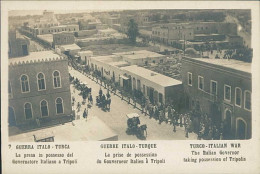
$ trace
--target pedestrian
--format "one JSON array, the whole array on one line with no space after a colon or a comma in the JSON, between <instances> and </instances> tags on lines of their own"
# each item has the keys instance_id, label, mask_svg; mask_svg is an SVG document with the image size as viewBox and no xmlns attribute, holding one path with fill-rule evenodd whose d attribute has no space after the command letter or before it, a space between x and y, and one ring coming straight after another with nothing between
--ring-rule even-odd
<instances>
[{"instance_id":1,"label":"pedestrian","mask_svg":"<svg viewBox=\"0 0 260 174\"><path fill-rule=\"evenodd\" d=\"M180 127L183 127L183 114L180 114Z\"/></svg>"},{"instance_id":2,"label":"pedestrian","mask_svg":"<svg viewBox=\"0 0 260 174\"><path fill-rule=\"evenodd\" d=\"M106 93L107 98L110 98L111 94L110 96L109 90L107 90L107 95Z\"/></svg>"},{"instance_id":3,"label":"pedestrian","mask_svg":"<svg viewBox=\"0 0 260 174\"><path fill-rule=\"evenodd\" d=\"M79 101L77 105L78 113L80 111L81 105Z\"/></svg>"},{"instance_id":4,"label":"pedestrian","mask_svg":"<svg viewBox=\"0 0 260 174\"><path fill-rule=\"evenodd\" d=\"M186 131L185 137L188 138L189 136L188 137L189 131L189 125L190 124L186 123L185 128L185 133Z\"/></svg>"},{"instance_id":5,"label":"pedestrian","mask_svg":"<svg viewBox=\"0 0 260 174\"><path fill-rule=\"evenodd\" d=\"M110 112L111 101L111 98L109 98L108 101L108 108Z\"/></svg>"},{"instance_id":6,"label":"pedestrian","mask_svg":"<svg viewBox=\"0 0 260 174\"><path fill-rule=\"evenodd\" d=\"M72 105L74 106L75 101L75 97L73 95L72 100Z\"/></svg>"},{"instance_id":7,"label":"pedestrian","mask_svg":"<svg viewBox=\"0 0 260 174\"><path fill-rule=\"evenodd\" d=\"M93 98L91 93L90 92L89 100L92 105L93 105Z\"/></svg>"},{"instance_id":8,"label":"pedestrian","mask_svg":"<svg viewBox=\"0 0 260 174\"><path fill-rule=\"evenodd\" d=\"M100 86L99 95L100 99L101 98L103 93L101 88Z\"/></svg>"},{"instance_id":9,"label":"pedestrian","mask_svg":"<svg viewBox=\"0 0 260 174\"><path fill-rule=\"evenodd\" d=\"M83 118L87 118L88 112L87 108L86 107L83 113Z\"/></svg>"},{"instance_id":10,"label":"pedestrian","mask_svg":"<svg viewBox=\"0 0 260 174\"><path fill-rule=\"evenodd\" d=\"M173 132L176 132L176 120L174 118L173 122L173 126L174 126Z\"/></svg>"}]
</instances>

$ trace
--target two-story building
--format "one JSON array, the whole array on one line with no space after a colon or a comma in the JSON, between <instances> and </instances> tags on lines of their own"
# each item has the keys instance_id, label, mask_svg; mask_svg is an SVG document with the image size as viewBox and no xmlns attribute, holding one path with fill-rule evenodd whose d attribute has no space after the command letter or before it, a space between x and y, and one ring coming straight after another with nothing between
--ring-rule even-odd
<instances>
[{"instance_id":1,"label":"two-story building","mask_svg":"<svg viewBox=\"0 0 260 174\"><path fill-rule=\"evenodd\" d=\"M72 115L71 100L68 66L68 61L67 59L56 54L51 51L42 51L40 52L32 52L27 56L9 59L9 79L8 83L9 89L9 125L14 125L35 124L37 118L40 119L47 120L70 116Z\"/></svg>"},{"instance_id":2,"label":"two-story building","mask_svg":"<svg viewBox=\"0 0 260 174\"><path fill-rule=\"evenodd\" d=\"M191 58L184 57L182 60L182 79L185 93L188 95L191 109L199 106L201 113L207 114L211 118L215 125L219 125L223 121L225 128L226 139L250 139L252 130L251 126L252 124L251 101L252 82L251 75L251 64L244 62L235 60L219 59Z\"/></svg>"}]
</instances>

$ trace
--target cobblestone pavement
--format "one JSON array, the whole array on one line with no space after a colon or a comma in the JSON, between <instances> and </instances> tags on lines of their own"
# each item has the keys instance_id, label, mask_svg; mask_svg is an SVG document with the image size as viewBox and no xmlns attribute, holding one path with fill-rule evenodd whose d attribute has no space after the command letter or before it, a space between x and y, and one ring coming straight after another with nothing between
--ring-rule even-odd
<instances>
[{"instance_id":1,"label":"cobblestone pavement","mask_svg":"<svg viewBox=\"0 0 260 174\"><path fill-rule=\"evenodd\" d=\"M178 140L193 139L197 139L197 135L194 133L190 133L188 138L185 137L184 127L177 126L175 134L173 131L173 126L164 122L160 124L157 120L148 118L150 117L143 115L139 109L134 108L134 106L121 99L118 95L111 94L111 108L110 112L106 112L97 107L95 99L101 86L103 93L107 94L107 90L85 75L69 67L69 71L72 76L76 77L83 83L87 84L87 86L92 88L92 93L94 102L92 107L88 111L88 119L92 117L98 117L103 121L113 130L118 134L118 140L139 140L133 135L126 135L127 123L127 119L126 114L131 113L137 113L140 115L140 119L141 125L146 123L147 127L147 140ZM78 95L80 92L74 89L73 85L71 85L71 91L76 100L74 110L77 102L82 102L82 97ZM83 112L87 105L83 105L78 113L76 110L77 119L83 119Z\"/></svg>"}]
</instances>

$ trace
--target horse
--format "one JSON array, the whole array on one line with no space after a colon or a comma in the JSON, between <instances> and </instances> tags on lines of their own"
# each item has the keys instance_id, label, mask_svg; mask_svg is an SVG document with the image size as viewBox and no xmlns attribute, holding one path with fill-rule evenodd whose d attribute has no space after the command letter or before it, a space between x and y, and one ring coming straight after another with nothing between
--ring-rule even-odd
<instances>
[{"instance_id":1,"label":"horse","mask_svg":"<svg viewBox=\"0 0 260 174\"><path fill-rule=\"evenodd\" d=\"M143 125L141 125L138 130L137 137L143 140L145 140L147 136L147 125L145 124ZM145 131L145 135L144 133Z\"/></svg>"}]
</instances>

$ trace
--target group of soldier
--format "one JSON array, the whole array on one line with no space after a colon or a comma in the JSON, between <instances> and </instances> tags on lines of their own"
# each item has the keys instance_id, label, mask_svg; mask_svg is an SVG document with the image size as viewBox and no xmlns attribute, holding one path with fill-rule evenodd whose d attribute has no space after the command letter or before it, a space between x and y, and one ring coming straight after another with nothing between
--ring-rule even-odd
<instances>
[{"instance_id":1,"label":"group of soldier","mask_svg":"<svg viewBox=\"0 0 260 174\"><path fill-rule=\"evenodd\" d=\"M142 111L145 115L149 115L150 118L155 118L153 119L159 120L159 125L163 122L169 123L174 126L173 127L173 132L176 132L176 126L185 127L185 137L189 138L189 133L194 132L198 134L198 139L206 139L210 140L212 139L216 140L219 139L223 139L223 136L224 124L222 123L218 126L214 124L210 117L209 117L205 114L198 117L196 115L193 111L188 112L184 113L180 113L176 112L172 105L168 105L166 106L162 104L156 105L154 105L149 102L147 102L147 99L142 99Z\"/></svg>"},{"instance_id":2,"label":"group of soldier","mask_svg":"<svg viewBox=\"0 0 260 174\"><path fill-rule=\"evenodd\" d=\"M224 139L226 138L224 132L224 124L222 121L219 126L213 123L212 119L206 114L205 114L201 116L199 128L198 139L202 139L201 138L209 140L215 140Z\"/></svg>"},{"instance_id":3,"label":"group of soldier","mask_svg":"<svg viewBox=\"0 0 260 174\"><path fill-rule=\"evenodd\" d=\"M109 92L109 90L107 90L107 94L105 95L100 87L99 94L96 98L97 105L101 107L103 110L107 110L110 111L111 100L111 96Z\"/></svg>"}]
</instances>

